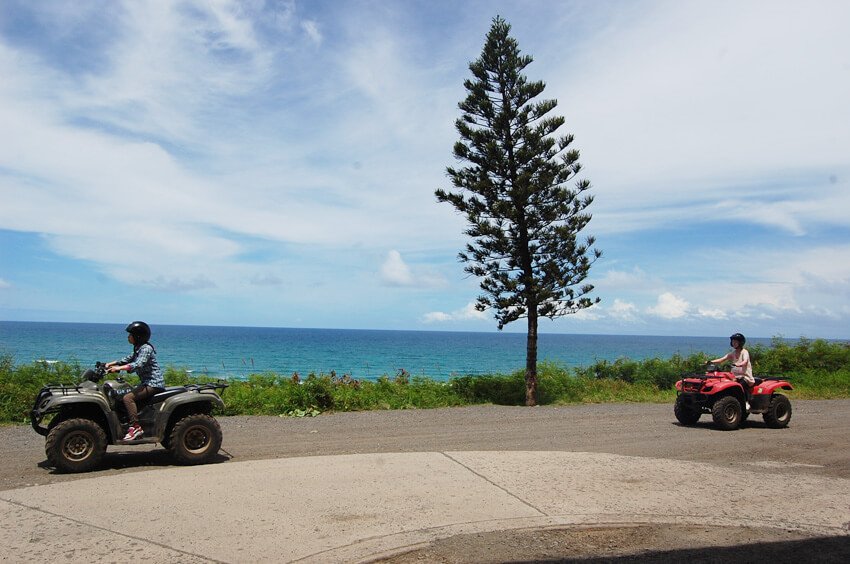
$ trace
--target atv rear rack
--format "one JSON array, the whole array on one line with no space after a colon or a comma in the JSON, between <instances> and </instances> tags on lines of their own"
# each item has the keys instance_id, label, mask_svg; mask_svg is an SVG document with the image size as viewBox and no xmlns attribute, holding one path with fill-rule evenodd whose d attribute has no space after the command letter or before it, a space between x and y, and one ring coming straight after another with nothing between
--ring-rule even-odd
<instances>
[{"instance_id":1,"label":"atv rear rack","mask_svg":"<svg viewBox=\"0 0 850 564\"><path fill-rule=\"evenodd\" d=\"M196 391L200 392L206 390L216 390L220 389L223 390L229 387L229 383L222 381L217 382L201 384L188 384L184 385L184 389L191 391Z\"/></svg>"},{"instance_id":2,"label":"atv rear rack","mask_svg":"<svg viewBox=\"0 0 850 564\"><path fill-rule=\"evenodd\" d=\"M683 379L703 379L717 378L717 376L713 373L693 373L682 376ZM755 375L754 378L761 381L766 381L791 380L791 377L787 376L759 376Z\"/></svg>"}]
</instances>

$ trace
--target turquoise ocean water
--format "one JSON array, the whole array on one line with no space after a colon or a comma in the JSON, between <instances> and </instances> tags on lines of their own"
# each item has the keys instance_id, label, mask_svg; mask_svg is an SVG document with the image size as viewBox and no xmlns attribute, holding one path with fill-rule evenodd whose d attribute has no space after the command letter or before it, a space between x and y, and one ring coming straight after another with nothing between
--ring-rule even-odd
<instances>
[{"instance_id":1,"label":"turquoise ocean water","mask_svg":"<svg viewBox=\"0 0 850 564\"><path fill-rule=\"evenodd\" d=\"M229 327L154 325L152 342L156 347L160 364L218 377L241 378L253 373L274 372L279 374L346 373L357 379L375 379L383 375L393 376L402 367L412 375L444 380L456 375L499 373L508 373L524 368L526 339L523 333L495 333ZM0 322L0 354L10 354L17 365L39 360L61 360L87 366L97 361L115 360L132 352L122 325L111 324L21 322ZM554 362L567 367L586 366L600 360L667 358L676 353L685 356L699 351L718 357L729 349L727 337L688 337L549 334L539 335L539 360ZM770 339L751 339L752 343L770 344Z\"/></svg>"}]
</instances>

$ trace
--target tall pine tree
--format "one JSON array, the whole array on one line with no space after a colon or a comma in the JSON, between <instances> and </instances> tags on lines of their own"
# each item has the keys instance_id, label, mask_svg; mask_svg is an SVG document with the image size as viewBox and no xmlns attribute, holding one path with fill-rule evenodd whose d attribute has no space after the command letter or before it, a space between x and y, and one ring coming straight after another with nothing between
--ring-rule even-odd
<instances>
[{"instance_id":1,"label":"tall pine tree","mask_svg":"<svg viewBox=\"0 0 850 564\"><path fill-rule=\"evenodd\" d=\"M455 122L460 139L454 146L454 157L467 166L446 169L457 193L439 189L435 193L439 202L449 202L469 221L466 233L471 239L459 256L467 272L482 279L476 306L479 311L494 310L499 329L518 319L527 318L526 405L537 405L537 357L539 317L554 318L579 311L600 301L590 297L594 286L584 283L592 264L601 256L591 235L579 242L578 236L592 217L586 210L592 202L589 180L577 180L572 188L567 186L581 170L578 150L569 148L574 136L553 136L564 123L564 117L547 116L557 105L557 100L534 101L545 89L543 81L529 82L523 72L533 59L520 53L516 40L510 36L510 25L500 17L494 19L480 58L469 65L473 78L463 82L469 95L458 105L464 114Z\"/></svg>"}]
</instances>

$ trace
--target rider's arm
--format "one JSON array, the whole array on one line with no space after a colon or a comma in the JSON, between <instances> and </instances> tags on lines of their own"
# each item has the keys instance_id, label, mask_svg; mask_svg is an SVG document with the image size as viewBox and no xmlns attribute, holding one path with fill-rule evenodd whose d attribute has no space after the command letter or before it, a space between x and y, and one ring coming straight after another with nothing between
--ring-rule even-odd
<instances>
[{"instance_id":1,"label":"rider's arm","mask_svg":"<svg viewBox=\"0 0 850 564\"><path fill-rule=\"evenodd\" d=\"M747 350L742 350L737 359L737 361L730 353L729 358L733 367L741 368L746 367L749 362L749 356Z\"/></svg>"},{"instance_id":2,"label":"rider's arm","mask_svg":"<svg viewBox=\"0 0 850 564\"><path fill-rule=\"evenodd\" d=\"M713 364L718 364L723 362L729 359L731 355L731 353L729 353L723 357L716 359L708 361Z\"/></svg>"},{"instance_id":3,"label":"rider's arm","mask_svg":"<svg viewBox=\"0 0 850 564\"><path fill-rule=\"evenodd\" d=\"M738 362L735 363L735 365L741 368L746 368L750 363L750 357L748 352L746 349L742 349Z\"/></svg>"},{"instance_id":4,"label":"rider's arm","mask_svg":"<svg viewBox=\"0 0 850 564\"><path fill-rule=\"evenodd\" d=\"M124 358L106 363L105 365L108 369L119 365L115 371L120 371L122 370L129 371L130 361L131 363L132 355Z\"/></svg>"}]
</instances>

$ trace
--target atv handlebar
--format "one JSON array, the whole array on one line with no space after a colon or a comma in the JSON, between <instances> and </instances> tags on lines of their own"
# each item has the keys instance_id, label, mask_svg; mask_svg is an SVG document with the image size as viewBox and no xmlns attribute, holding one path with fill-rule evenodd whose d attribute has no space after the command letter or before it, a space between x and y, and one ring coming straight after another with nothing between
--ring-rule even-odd
<instances>
[{"instance_id":1,"label":"atv handlebar","mask_svg":"<svg viewBox=\"0 0 850 564\"><path fill-rule=\"evenodd\" d=\"M95 363L95 369L88 369L83 375L84 379L92 382L97 383L104 378L107 372L106 365L99 361Z\"/></svg>"}]
</instances>

